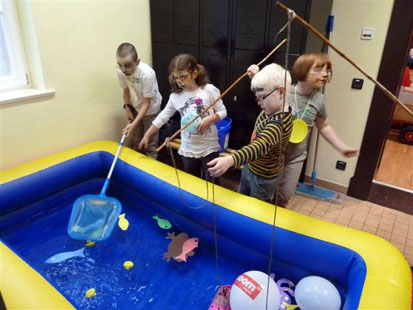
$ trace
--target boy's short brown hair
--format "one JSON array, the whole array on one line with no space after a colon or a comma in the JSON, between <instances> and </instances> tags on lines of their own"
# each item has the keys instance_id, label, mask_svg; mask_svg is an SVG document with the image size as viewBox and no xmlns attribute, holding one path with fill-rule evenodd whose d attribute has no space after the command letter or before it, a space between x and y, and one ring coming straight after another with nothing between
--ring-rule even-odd
<instances>
[{"instance_id":1,"label":"boy's short brown hair","mask_svg":"<svg viewBox=\"0 0 413 310\"><path fill-rule=\"evenodd\" d=\"M331 61L328 55L324 53L307 53L309 54L304 54L297 58L293 66L292 71L292 75L299 81L305 81L311 68L315 65L318 67L322 67L327 64L327 70L331 71L330 79L332 75L332 66Z\"/></svg>"},{"instance_id":2,"label":"boy's short brown hair","mask_svg":"<svg viewBox=\"0 0 413 310\"><path fill-rule=\"evenodd\" d=\"M137 62L138 56L136 49L133 44L127 43L123 43L121 44L120 44L117 50L117 52L116 54L118 58L124 58L128 56L129 55L131 55L132 59Z\"/></svg>"}]
</instances>

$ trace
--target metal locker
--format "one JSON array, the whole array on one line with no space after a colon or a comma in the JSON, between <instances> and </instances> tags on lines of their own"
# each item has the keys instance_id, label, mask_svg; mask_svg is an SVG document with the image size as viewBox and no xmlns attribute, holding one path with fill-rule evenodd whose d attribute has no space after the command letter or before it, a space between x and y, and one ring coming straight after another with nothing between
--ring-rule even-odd
<instances>
[{"instance_id":1,"label":"metal locker","mask_svg":"<svg viewBox=\"0 0 413 310\"><path fill-rule=\"evenodd\" d=\"M150 2L151 22L152 42L173 43L173 0L151 0Z\"/></svg>"},{"instance_id":2,"label":"metal locker","mask_svg":"<svg viewBox=\"0 0 413 310\"><path fill-rule=\"evenodd\" d=\"M191 45L197 46L199 43L199 0L174 0L174 18L173 22L174 36L174 41L176 44Z\"/></svg>"}]
</instances>

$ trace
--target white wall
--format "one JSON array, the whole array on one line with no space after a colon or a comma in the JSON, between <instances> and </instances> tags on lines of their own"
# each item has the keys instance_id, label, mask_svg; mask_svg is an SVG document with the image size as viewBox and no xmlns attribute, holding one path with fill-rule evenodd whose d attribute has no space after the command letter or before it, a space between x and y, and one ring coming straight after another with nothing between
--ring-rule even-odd
<instances>
[{"instance_id":1,"label":"white wall","mask_svg":"<svg viewBox=\"0 0 413 310\"><path fill-rule=\"evenodd\" d=\"M55 88L56 94L50 99L19 102L10 104L0 105L0 137L1 145L0 170L7 168L95 140L104 139L120 141L121 129L125 124L121 93L116 76L116 47L123 42L129 42L136 45L141 60L151 65L150 15L149 10L149 0L66 0L36 0L30 1L39 48L46 88ZM27 1L17 0L20 8Z\"/></svg>"},{"instance_id":2,"label":"white wall","mask_svg":"<svg viewBox=\"0 0 413 310\"><path fill-rule=\"evenodd\" d=\"M332 11L335 19L333 32L330 39L331 43L376 80L380 64L393 4L393 0L334 0ZM339 135L348 145L360 148L374 89L374 84L364 76L348 62L334 51L330 49L330 54L333 66L333 78L331 83L327 85L326 94L328 105L328 120ZM320 138L316 165L317 177L328 182L347 187L354 173L358 158L347 159L334 150L324 139ZM360 40L362 27L372 27L376 29L372 40ZM364 84L361 90L351 89L352 78L364 78ZM309 157L306 174L311 175L314 157L314 143ZM337 159L348 163L345 171L335 169Z\"/></svg>"}]
</instances>

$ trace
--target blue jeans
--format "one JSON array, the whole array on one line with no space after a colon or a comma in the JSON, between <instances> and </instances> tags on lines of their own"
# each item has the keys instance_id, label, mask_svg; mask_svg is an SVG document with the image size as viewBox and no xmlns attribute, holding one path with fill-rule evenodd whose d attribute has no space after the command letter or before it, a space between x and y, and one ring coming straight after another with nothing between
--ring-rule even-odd
<instances>
[{"instance_id":1,"label":"blue jeans","mask_svg":"<svg viewBox=\"0 0 413 310\"><path fill-rule=\"evenodd\" d=\"M277 186L278 176L274 178L270 179L264 178L257 175L252 172L248 167L248 165L244 165L241 176L241 178L238 190L239 193L251 196L267 202L271 202L274 196L275 191Z\"/></svg>"}]
</instances>

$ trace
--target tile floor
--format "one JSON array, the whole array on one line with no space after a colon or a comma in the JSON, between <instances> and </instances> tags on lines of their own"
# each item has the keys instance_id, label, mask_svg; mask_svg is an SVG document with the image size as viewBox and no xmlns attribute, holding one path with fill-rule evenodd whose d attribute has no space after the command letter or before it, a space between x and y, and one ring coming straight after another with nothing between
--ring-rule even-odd
<instances>
[{"instance_id":1,"label":"tile floor","mask_svg":"<svg viewBox=\"0 0 413 310\"><path fill-rule=\"evenodd\" d=\"M337 224L361 230L375 234L389 241L404 254L410 266L413 266L413 216L385 207L365 201L361 201L344 195L334 202L330 202L312 199L299 195L295 195L288 205L288 209Z\"/></svg>"}]
</instances>

